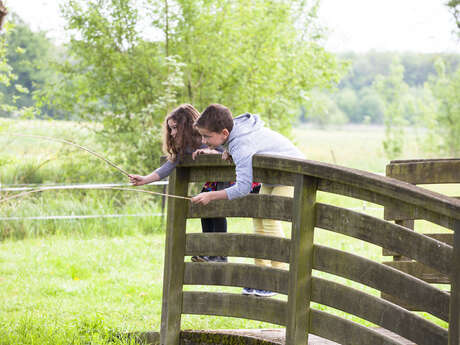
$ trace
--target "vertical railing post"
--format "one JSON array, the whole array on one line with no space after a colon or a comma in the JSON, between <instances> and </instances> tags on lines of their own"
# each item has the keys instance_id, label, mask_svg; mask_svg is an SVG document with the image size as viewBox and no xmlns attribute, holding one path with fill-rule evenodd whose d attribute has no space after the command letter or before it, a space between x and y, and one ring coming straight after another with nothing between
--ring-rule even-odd
<instances>
[{"instance_id":1,"label":"vertical railing post","mask_svg":"<svg viewBox=\"0 0 460 345\"><path fill-rule=\"evenodd\" d=\"M313 242L315 222L315 209L317 185L317 180L311 177L301 175L297 175L295 182L295 187L293 203L293 213L291 237L288 302L286 332L286 345L307 345L310 319L310 305L312 285L313 249Z\"/></svg>"},{"instance_id":2,"label":"vertical railing post","mask_svg":"<svg viewBox=\"0 0 460 345\"><path fill-rule=\"evenodd\" d=\"M161 318L160 345L179 345L182 308L183 280L184 270L185 241L186 225L186 216L189 205L189 201L183 199L173 198L168 198L167 220L165 250L163 285L162 313ZM168 192L171 195L175 195L186 196L188 191L189 174L189 170L185 168L176 168L169 181Z\"/></svg>"},{"instance_id":3,"label":"vertical railing post","mask_svg":"<svg viewBox=\"0 0 460 345\"><path fill-rule=\"evenodd\" d=\"M449 322L449 345L460 345L460 220L455 220L453 230L454 230L453 253L451 275L451 290L450 299Z\"/></svg>"}]
</instances>

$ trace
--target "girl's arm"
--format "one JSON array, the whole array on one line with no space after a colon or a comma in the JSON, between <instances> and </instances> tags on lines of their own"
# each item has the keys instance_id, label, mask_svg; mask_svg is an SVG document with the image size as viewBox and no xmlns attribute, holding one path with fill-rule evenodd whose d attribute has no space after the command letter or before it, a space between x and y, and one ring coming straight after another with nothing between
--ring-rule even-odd
<instances>
[{"instance_id":1,"label":"girl's arm","mask_svg":"<svg viewBox=\"0 0 460 345\"><path fill-rule=\"evenodd\" d=\"M132 174L128 175L130 179L130 181L133 185L138 186L146 184L160 180L160 176L155 171L150 174L145 176L144 176Z\"/></svg>"}]
</instances>

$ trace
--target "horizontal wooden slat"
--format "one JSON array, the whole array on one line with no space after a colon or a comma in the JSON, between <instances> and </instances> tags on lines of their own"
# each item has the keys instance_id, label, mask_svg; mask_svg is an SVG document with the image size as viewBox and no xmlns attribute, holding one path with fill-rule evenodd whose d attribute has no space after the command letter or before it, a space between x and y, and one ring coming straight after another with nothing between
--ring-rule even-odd
<instances>
[{"instance_id":1,"label":"horizontal wooden slat","mask_svg":"<svg viewBox=\"0 0 460 345\"><path fill-rule=\"evenodd\" d=\"M453 234L451 233L424 233L422 234L426 236L447 244L451 246L453 246ZM383 248L382 255L385 256L400 256L401 254L394 251L388 250L390 249Z\"/></svg>"},{"instance_id":2,"label":"horizontal wooden slat","mask_svg":"<svg viewBox=\"0 0 460 345\"><path fill-rule=\"evenodd\" d=\"M391 177L414 184L426 184L449 183L460 183L460 159L440 159L436 160L429 159L425 160L421 160L393 161L388 164L386 168L386 176Z\"/></svg>"},{"instance_id":3,"label":"horizontal wooden slat","mask_svg":"<svg viewBox=\"0 0 460 345\"><path fill-rule=\"evenodd\" d=\"M211 180L216 181L236 181L235 169L233 165L229 167L195 167L191 169L190 182L203 182ZM253 180L271 184L293 185L294 181L294 174L280 171L255 168L253 170Z\"/></svg>"},{"instance_id":4,"label":"horizontal wooden slat","mask_svg":"<svg viewBox=\"0 0 460 345\"><path fill-rule=\"evenodd\" d=\"M272 260L283 262L289 262L290 254L290 239L254 234L222 233L194 233L186 235L186 244L185 255L199 255L222 256L245 257Z\"/></svg>"},{"instance_id":5,"label":"horizontal wooden slat","mask_svg":"<svg viewBox=\"0 0 460 345\"><path fill-rule=\"evenodd\" d=\"M218 315L222 316L243 318L262 321L280 325L286 325L286 302L275 299L261 298L257 297L225 293L197 292L183 291L183 314Z\"/></svg>"},{"instance_id":6,"label":"horizontal wooden slat","mask_svg":"<svg viewBox=\"0 0 460 345\"><path fill-rule=\"evenodd\" d=\"M331 340L340 344L349 345L404 345L401 343L396 340L381 334L372 329L334 315L319 310L311 309L311 327L310 332L318 336Z\"/></svg>"},{"instance_id":7,"label":"horizontal wooden slat","mask_svg":"<svg viewBox=\"0 0 460 345\"><path fill-rule=\"evenodd\" d=\"M231 200L223 200L215 201L206 205L190 204L187 218L202 218L225 217L241 217L256 218L275 219L285 221L291 221L292 217L292 198L259 194L250 194L242 198Z\"/></svg>"},{"instance_id":8,"label":"horizontal wooden slat","mask_svg":"<svg viewBox=\"0 0 460 345\"><path fill-rule=\"evenodd\" d=\"M452 254L452 247L406 228L374 217L338 207L318 203L316 207L316 226L325 229L333 231L378 245L382 247L388 248L425 264L445 274L449 275L451 270Z\"/></svg>"},{"instance_id":9,"label":"horizontal wooden slat","mask_svg":"<svg viewBox=\"0 0 460 345\"><path fill-rule=\"evenodd\" d=\"M450 217L445 216L427 209L415 206L397 199L361 188L334 181L321 180L318 186L318 190L322 191L346 196L384 206L384 218L388 220L424 219L447 228L452 229L454 225L454 220Z\"/></svg>"},{"instance_id":10,"label":"horizontal wooden slat","mask_svg":"<svg viewBox=\"0 0 460 345\"><path fill-rule=\"evenodd\" d=\"M287 295L289 278L288 271L269 267L264 267L245 264L223 263L190 263L185 263L184 284L193 285L211 285L230 286L247 287L278 292Z\"/></svg>"},{"instance_id":11,"label":"horizontal wooden slat","mask_svg":"<svg viewBox=\"0 0 460 345\"><path fill-rule=\"evenodd\" d=\"M323 246L315 245L314 256L314 269L326 272L347 278L374 288L383 292L399 298L445 321L448 321L449 307L449 294L434 287L423 281L387 266L362 257Z\"/></svg>"},{"instance_id":12,"label":"horizontal wooden slat","mask_svg":"<svg viewBox=\"0 0 460 345\"><path fill-rule=\"evenodd\" d=\"M448 284L450 283L449 277L418 262L410 261L387 261L382 263L384 264L401 271L411 275L425 281L429 283Z\"/></svg>"},{"instance_id":13,"label":"horizontal wooden slat","mask_svg":"<svg viewBox=\"0 0 460 345\"><path fill-rule=\"evenodd\" d=\"M314 302L329 306L357 316L389 330L408 339L413 341L419 345L445 345L447 342L448 331L419 316L386 301L355 289L321 278L313 277L313 285L312 298Z\"/></svg>"}]
</instances>

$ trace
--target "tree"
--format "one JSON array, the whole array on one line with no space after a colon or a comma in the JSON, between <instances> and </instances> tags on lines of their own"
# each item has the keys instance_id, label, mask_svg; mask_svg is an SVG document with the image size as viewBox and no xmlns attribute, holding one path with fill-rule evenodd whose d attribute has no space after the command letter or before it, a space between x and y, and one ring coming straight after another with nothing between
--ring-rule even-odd
<instances>
[{"instance_id":1,"label":"tree","mask_svg":"<svg viewBox=\"0 0 460 345\"><path fill-rule=\"evenodd\" d=\"M428 84L436 100L436 109L435 126L431 128L436 132L440 140L440 146L441 152L446 153L452 156L457 157L460 153L460 101L458 95L460 95L460 68L451 76L447 75L445 71L445 64L440 58L435 65L437 72L437 76L432 78Z\"/></svg>"},{"instance_id":2,"label":"tree","mask_svg":"<svg viewBox=\"0 0 460 345\"><path fill-rule=\"evenodd\" d=\"M6 58L9 64L14 71L16 83L7 85L2 88L2 92L5 96L7 103L11 105L15 104L18 108L30 108L36 105L33 97L33 93L42 88L48 78L52 77L53 72L48 63L51 58L51 53L54 48L51 43L46 37L44 32L33 32L18 16L13 13L9 21L11 28L6 35L7 46L6 53Z\"/></svg>"},{"instance_id":3,"label":"tree","mask_svg":"<svg viewBox=\"0 0 460 345\"><path fill-rule=\"evenodd\" d=\"M447 3L447 5L450 9L456 21L457 27L459 30L460 28L460 0L449 0ZM460 35L460 32L459 33Z\"/></svg>"},{"instance_id":4,"label":"tree","mask_svg":"<svg viewBox=\"0 0 460 345\"><path fill-rule=\"evenodd\" d=\"M159 138L159 125L167 112L180 103L189 102L201 109L214 102L222 103L230 107L235 114L247 111L259 113L271 127L288 133L302 99L314 87L327 88L338 82L342 68L341 63L317 44L322 34L316 23L317 1L257 0L147 0L143 2L132 0L72 0L64 4L64 14L72 34L68 62L60 66L61 77L49 85L43 96L47 101L87 118L101 122L104 127L102 132L115 152L124 152L132 158L122 157L130 166L140 168L149 160L140 152L148 152L148 157L158 157L158 143L151 138ZM149 22L151 35L148 39L139 28ZM148 133L140 142L141 133Z\"/></svg>"},{"instance_id":5,"label":"tree","mask_svg":"<svg viewBox=\"0 0 460 345\"><path fill-rule=\"evenodd\" d=\"M10 31L14 28L14 24L7 22L4 28L5 34L0 36L0 113L7 114L13 114L17 116L23 116L28 117L33 116L36 110L33 106L18 106L16 101L20 96L21 94L25 94L29 92L29 90L17 82L18 77L13 68L9 63L8 56L9 43L7 38ZM4 17L8 12L0 1L0 17L2 21ZM5 91L8 87L14 90L14 94L9 94Z\"/></svg>"},{"instance_id":6,"label":"tree","mask_svg":"<svg viewBox=\"0 0 460 345\"><path fill-rule=\"evenodd\" d=\"M385 153L389 159L393 159L399 156L402 152L404 141L404 127L407 123L403 114L403 97L407 92L408 88L407 84L403 81L404 75L404 68L396 58L391 65L389 75L385 77L380 75L377 77L374 83L374 87L380 96L384 103L384 111L385 137L383 144Z\"/></svg>"},{"instance_id":7,"label":"tree","mask_svg":"<svg viewBox=\"0 0 460 345\"><path fill-rule=\"evenodd\" d=\"M325 93L316 90L312 92L312 93L306 108L307 115L306 116L309 122L311 122L317 125L322 128L324 128L330 125L342 125L348 122L348 118L340 108L337 105L332 98Z\"/></svg>"}]
</instances>

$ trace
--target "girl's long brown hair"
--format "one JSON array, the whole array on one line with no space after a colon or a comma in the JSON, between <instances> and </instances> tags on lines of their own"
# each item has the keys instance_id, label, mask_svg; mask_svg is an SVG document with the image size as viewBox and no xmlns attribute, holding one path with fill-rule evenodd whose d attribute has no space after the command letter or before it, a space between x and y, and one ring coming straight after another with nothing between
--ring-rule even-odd
<instances>
[{"instance_id":1,"label":"girl's long brown hair","mask_svg":"<svg viewBox=\"0 0 460 345\"><path fill-rule=\"evenodd\" d=\"M187 149L195 150L201 146L202 139L198 131L194 128L193 124L199 118L200 114L196 108L189 104L183 104L172 111L165 119L163 129L164 135L163 146L163 150L170 160L175 160L176 158L180 158L185 154ZM177 131L176 138L172 137L170 129L168 125L168 120L172 120L176 122L177 126Z\"/></svg>"}]
</instances>

